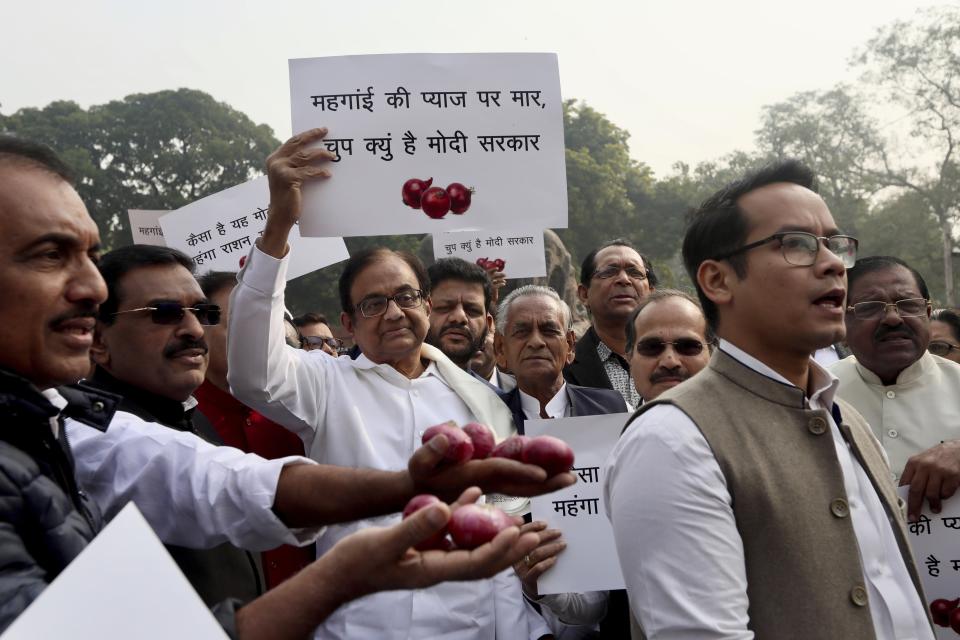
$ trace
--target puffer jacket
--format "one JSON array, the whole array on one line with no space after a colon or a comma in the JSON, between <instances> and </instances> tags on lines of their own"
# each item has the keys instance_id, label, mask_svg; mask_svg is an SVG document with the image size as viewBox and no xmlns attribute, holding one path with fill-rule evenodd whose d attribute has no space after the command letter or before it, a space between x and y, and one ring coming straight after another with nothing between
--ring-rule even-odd
<instances>
[{"instance_id":1,"label":"puffer jacket","mask_svg":"<svg viewBox=\"0 0 960 640\"><path fill-rule=\"evenodd\" d=\"M81 385L59 388L59 392L69 404L61 413L36 387L16 375L0 370L0 633L4 630L83 549L103 526L99 510L77 485L74 476L72 459L62 422L64 417L70 417L98 429L106 429L120 397ZM59 440L54 436L51 419L58 424Z\"/></svg>"}]
</instances>

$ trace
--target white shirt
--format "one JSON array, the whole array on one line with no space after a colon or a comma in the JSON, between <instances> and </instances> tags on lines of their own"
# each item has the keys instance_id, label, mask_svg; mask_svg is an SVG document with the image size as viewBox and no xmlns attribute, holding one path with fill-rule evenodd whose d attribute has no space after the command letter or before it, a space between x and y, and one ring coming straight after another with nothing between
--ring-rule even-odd
<instances>
[{"instance_id":1,"label":"white shirt","mask_svg":"<svg viewBox=\"0 0 960 640\"><path fill-rule=\"evenodd\" d=\"M41 391L42 395L57 409L61 411L69 405L68 401L54 388L49 388ZM59 439L59 412L57 416L52 416L49 420L49 424L52 432L55 439Z\"/></svg>"},{"instance_id":2,"label":"white shirt","mask_svg":"<svg viewBox=\"0 0 960 640\"><path fill-rule=\"evenodd\" d=\"M829 370L841 380L838 394L864 416L889 457L893 478L897 483L909 458L948 440L960 440L960 364L925 352L923 356L900 373L895 384L885 386L877 376L851 356L833 365Z\"/></svg>"},{"instance_id":3,"label":"white shirt","mask_svg":"<svg viewBox=\"0 0 960 640\"><path fill-rule=\"evenodd\" d=\"M508 392L514 389L517 385L515 377L501 370L495 365L488 380L493 386L497 387L503 391Z\"/></svg>"},{"instance_id":4,"label":"white shirt","mask_svg":"<svg viewBox=\"0 0 960 640\"><path fill-rule=\"evenodd\" d=\"M605 497L632 609L649 639L750 639L744 548L734 518L731 499L723 474L705 438L693 422L675 406L657 406L639 417L621 438L607 462ZM933 639L924 607L910 577L878 494L834 423L831 411L837 380L815 362L810 361L811 388L817 389L807 401L809 409L826 409L843 478L867 589L877 640ZM759 373L784 384L792 384L764 364L723 339L719 347L730 356Z\"/></svg>"},{"instance_id":5,"label":"white shirt","mask_svg":"<svg viewBox=\"0 0 960 640\"><path fill-rule=\"evenodd\" d=\"M208 548L227 542L252 551L269 550L282 544L301 545L313 543L321 529L288 529L272 511L280 472L285 465L315 463L296 455L271 461L227 446L215 446L191 433L178 431L154 422L146 422L136 415L118 410L105 433L69 418L64 424L75 461L75 472L78 482L97 504L108 521L130 501L134 502L157 534L166 543L195 548Z\"/></svg>"},{"instance_id":6,"label":"white shirt","mask_svg":"<svg viewBox=\"0 0 960 640\"><path fill-rule=\"evenodd\" d=\"M409 379L390 365L373 363L366 356L333 358L319 351L307 352L285 346L283 327L283 290L289 256L279 261L254 248L238 277L239 283L232 294L228 349L230 386L240 401L299 434L310 457L321 463L389 470L407 469L408 460L420 445L424 429L451 419L461 425L474 421L490 423L476 415L478 411L496 412L512 425L510 414L503 402L483 383L460 369L430 345L422 345L422 354L433 362L419 378ZM530 620L522 597L520 582L510 569L489 580L444 583L426 589L378 593L350 602L336 610L316 632L316 638L382 639L441 638L445 640L535 638L550 632L542 620ZM371 526L388 526L400 521L400 513L327 527L316 543L318 556L328 551L339 540L352 532Z\"/></svg>"},{"instance_id":7,"label":"white shirt","mask_svg":"<svg viewBox=\"0 0 960 640\"><path fill-rule=\"evenodd\" d=\"M558 391L548 402L544 408L544 412L551 418L561 418L570 416L571 408L567 391L567 384L564 382ZM521 403L521 407L527 419L534 420L542 419L540 412L540 401L536 398L527 394L522 390L518 390Z\"/></svg>"}]
</instances>

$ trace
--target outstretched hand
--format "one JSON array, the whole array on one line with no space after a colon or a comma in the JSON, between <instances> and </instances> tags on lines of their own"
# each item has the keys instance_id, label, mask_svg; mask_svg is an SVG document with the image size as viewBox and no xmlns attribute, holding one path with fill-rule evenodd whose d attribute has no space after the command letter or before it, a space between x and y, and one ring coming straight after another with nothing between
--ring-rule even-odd
<instances>
[{"instance_id":1,"label":"outstretched hand","mask_svg":"<svg viewBox=\"0 0 960 640\"><path fill-rule=\"evenodd\" d=\"M327 555L338 564L337 575L343 576L344 582L341 586L351 598L383 590L424 588L445 581L475 580L492 577L528 554L539 544L541 538L535 533L522 534L516 526L501 531L492 541L472 550L437 551L417 551L413 547L441 530L450 518L451 508L442 503L436 503L414 513L400 523L388 528L370 528L359 531L339 541ZM453 506L475 502L481 493L479 488L474 487L465 491Z\"/></svg>"},{"instance_id":2,"label":"outstretched hand","mask_svg":"<svg viewBox=\"0 0 960 640\"><path fill-rule=\"evenodd\" d=\"M540 467L504 458L490 458L470 461L460 464L452 464L443 457L450 443L444 435L437 435L416 451L409 461L408 470L414 485L414 493L429 493L446 500L454 499L465 487L478 486L486 493L500 493L517 497L529 497L549 493L575 484L576 478L571 472L560 473L548 478L546 472Z\"/></svg>"}]
</instances>

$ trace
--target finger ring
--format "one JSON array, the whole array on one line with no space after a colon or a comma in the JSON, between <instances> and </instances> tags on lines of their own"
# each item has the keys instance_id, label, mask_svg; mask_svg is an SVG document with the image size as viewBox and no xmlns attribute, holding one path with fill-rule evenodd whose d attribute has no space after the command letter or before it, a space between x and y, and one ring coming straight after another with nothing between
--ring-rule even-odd
<instances>
[{"instance_id":1,"label":"finger ring","mask_svg":"<svg viewBox=\"0 0 960 640\"><path fill-rule=\"evenodd\" d=\"M526 565L528 568L532 566L531 558L529 554L524 557L524 561Z\"/></svg>"}]
</instances>

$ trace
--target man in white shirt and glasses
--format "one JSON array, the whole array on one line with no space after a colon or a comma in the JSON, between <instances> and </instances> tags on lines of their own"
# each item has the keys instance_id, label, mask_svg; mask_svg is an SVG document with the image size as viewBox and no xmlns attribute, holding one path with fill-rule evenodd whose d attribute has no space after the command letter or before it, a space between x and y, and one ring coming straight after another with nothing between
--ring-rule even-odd
<instances>
[{"instance_id":1,"label":"man in white shirt and glasses","mask_svg":"<svg viewBox=\"0 0 960 640\"><path fill-rule=\"evenodd\" d=\"M848 405L834 398L838 381L810 358L814 351L843 337L847 269L855 263L858 241L840 233L826 205L816 193L814 173L794 161L785 161L756 171L722 189L698 207L683 241L683 257L708 321L721 340L706 369L645 405L629 424L609 460L605 490L617 548L636 622L635 637L718 639L775 638L804 640L815 637L896 639L933 638L898 501L882 451L862 418Z\"/></svg>"},{"instance_id":2,"label":"man in white shirt and glasses","mask_svg":"<svg viewBox=\"0 0 960 640\"><path fill-rule=\"evenodd\" d=\"M509 410L486 384L470 375L424 340L429 327L430 283L424 266L414 256L385 249L368 250L350 258L340 279L341 325L352 334L361 354L354 360L287 348L282 339L283 292L288 261L288 236L301 214L303 184L330 176L325 166L333 156L318 144L326 134L326 129L315 129L291 138L267 159L272 204L263 235L251 251L232 296L228 344L228 379L236 398L302 436L308 456L321 463L386 470L403 468L429 426L451 420L461 425L475 421L489 425L503 438L514 431ZM550 631L527 613L516 576L506 571L491 580L445 585L413 591L396 591L363 598L337 610L316 632L316 638L380 639L421 637L468 638L538 638ZM317 541L318 556L352 532L372 526L388 525L399 520L399 514L328 527ZM557 489L575 480L569 472L552 479Z\"/></svg>"},{"instance_id":3,"label":"man in white shirt and glasses","mask_svg":"<svg viewBox=\"0 0 960 640\"><path fill-rule=\"evenodd\" d=\"M847 342L853 355L831 366L830 371L840 379L839 395L853 406L866 418L889 457L892 477L902 485L909 485L908 517L918 517L925 497L935 513L940 511L941 500L953 496L960 482L960 365L928 352L931 338L931 316L930 294L920 273L898 258L887 256L872 256L859 260L849 272L849 297L846 316Z\"/></svg>"}]
</instances>

